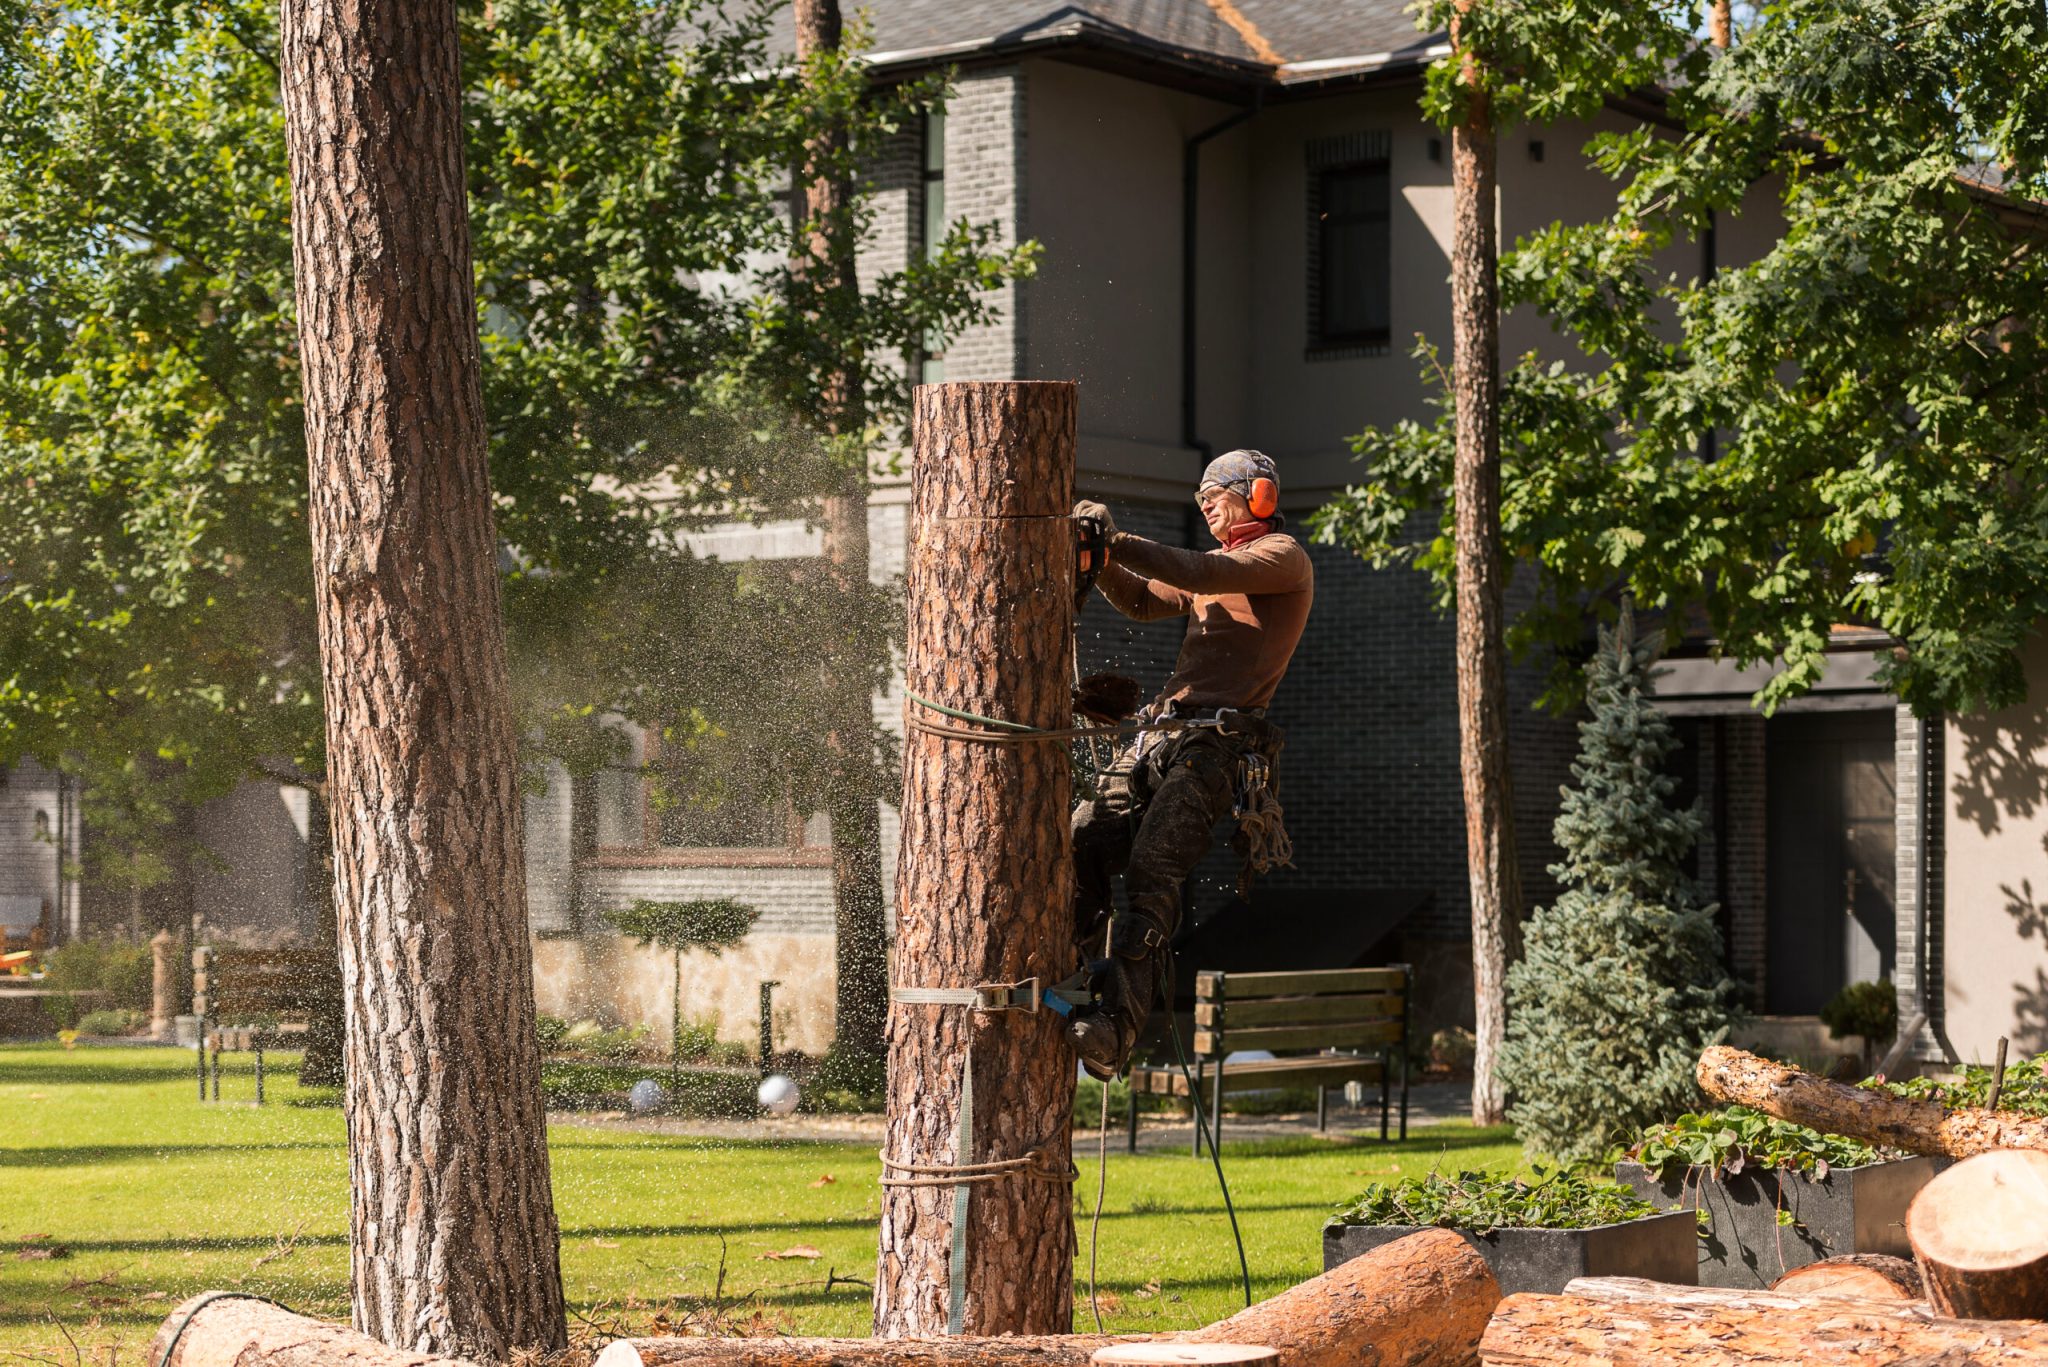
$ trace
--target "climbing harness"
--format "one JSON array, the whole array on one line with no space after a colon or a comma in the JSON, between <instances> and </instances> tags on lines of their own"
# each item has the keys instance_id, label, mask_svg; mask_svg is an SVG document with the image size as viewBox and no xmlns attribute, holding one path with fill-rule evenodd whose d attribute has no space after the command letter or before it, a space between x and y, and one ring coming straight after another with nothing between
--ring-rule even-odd
<instances>
[{"instance_id":1,"label":"climbing harness","mask_svg":"<svg viewBox=\"0 0 2048 1367\"><path fill-rule=\"evenodd\" d=\"M904 1163L881 1153L883 1188L953 1187L947 1335L963 1333L967 1275L969 1205L973 1185L1023 1179L1071 1186L1080 1174L1070 1161L1062 1170L1041 1147L1033 1147L1020 1157L973 1163L973 1025L967 1027L956 1134L955 1163ZM1032 1014L1047 1006L1065 1016L1070 1007L1060 998L1041 989L1038 978L1007 984L981 984L966 988L890 987L890 1002L908 1005L962 1006L978 1012L1017 1010Z\"/></svg>"}]
</instances>

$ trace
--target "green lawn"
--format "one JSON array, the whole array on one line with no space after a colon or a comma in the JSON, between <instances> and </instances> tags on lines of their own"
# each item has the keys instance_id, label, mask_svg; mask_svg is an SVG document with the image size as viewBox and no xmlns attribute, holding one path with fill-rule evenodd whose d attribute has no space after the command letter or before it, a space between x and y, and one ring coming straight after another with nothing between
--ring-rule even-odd
<instances>
[{"instance_id":1,"label":"green lawn","mask_svg":"<svg viewBox=\"0 0 2048 1367\"><path fill-rule=\"evenodd\" d=\"M82 1047L68 1052L55 1045L0 1047L0 1353L41 1357L72 1367L71 1337L92 1367L135 1362L168 1308L195 1291L222 1286L263 1294L315 1315L346 1318L347 1190L342 1117L337 1107L297 1092L287 1067L272 1074L272 1103L262 1109L199 1104L184 1051ZM830 1278L867 1278L873 1268L878 1162L867 1146L701 1141L563 1123L550 1131L564 1271L579 1336L727 1315L802 1333L865 1333L868 1289ZM1236 1260L1210 1165L1178 1152L1126 1156L1116 1149L1113 1135L1100 1258L1111 1327L1139 1330L1193 1326L1228 1314L1239 1302ZM1507 1131L1445 1125L1417 1131L1407 1144L1312 1139L1224 1145L1257 1296L1269 1295L1319 1270L1319 1226L1333 1205L1371 1180L1456 1166L1509 1171L1521 1158ZM1093 1136L1079 1136L1077 1201L1093 1204ZM230 1098L252 1094L246 1061L222 1083ZM818 1259L764 1257L802 1245L818 1250Z\"/></svg>"}]
</instances>

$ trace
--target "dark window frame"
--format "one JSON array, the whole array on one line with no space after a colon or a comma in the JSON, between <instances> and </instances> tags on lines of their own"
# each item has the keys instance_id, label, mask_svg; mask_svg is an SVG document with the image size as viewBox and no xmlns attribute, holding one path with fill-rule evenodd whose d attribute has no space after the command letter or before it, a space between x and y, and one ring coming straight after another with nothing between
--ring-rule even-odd
<instances>
[{"instance_id":1,"label":"dark window frame","mask_svg":"<svg viewBox=\"0 0 2048 1367\"><path fill-rule=\"evenodd\" d=\"M1391 286L1392 276L1392 182L1390 158L1384 152L1331 164L1311 164L1308 173L1310 268L1308 274L1308 351L1310 356L1385 354L1390 345L1392 330ZM1325 331L1326 295L1326 264L1333 254L1332 239L1335 231L1361 224L1380 223L1389 229L1386 249L1378 262L1367 265L1384 273L1388 296L1387 321L1381 326L1336 333ZM1335 220L1325 208L1332 177L1377 173L1385 190L1379 206Z\"/></svg>"}]
</instances>

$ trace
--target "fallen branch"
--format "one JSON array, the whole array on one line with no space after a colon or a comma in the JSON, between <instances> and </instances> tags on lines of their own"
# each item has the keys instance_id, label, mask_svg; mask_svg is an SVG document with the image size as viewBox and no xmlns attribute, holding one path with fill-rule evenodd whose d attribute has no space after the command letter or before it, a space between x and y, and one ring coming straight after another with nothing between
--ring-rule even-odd
<instances>
[{"instance_id":1,"label":"fallen branch","mask_svg":"<svg viewBox=\"0 0 2048 1367\"><path fill-rule=\"evenodd\" d=\"M1711 1046L1702 1053L1696 1071L1697 1082L1708 1095L1821 1131L1915 1153L1963 1158L2000 1149L2048 1149L2048 1118L1974 1108L1949 1109L1934 1102L1899 1098L1884 1092L1836 1083L1728 1046Z\"/></svg>"},{"instance_id":2,"label":"fallen branch","mask_svg":"<svg viewBox=\"0 0 2048 1367\"><path fill-rule=\"evenodd\" d=\"M605 1348L595 1367L877 1367L897 1363L1000 1367L1086 1367L1096 1349L1120 1342L1166 1341L1253 1344L1278 1349L1287 1367L1350 1367L1361 1362L1383 1367L1457 1367L1478 1362L1477 1345L1501 1292L1482 1257L1457 1233L1434 1229L1398 1240L1201 1330L1165 1335L1066 1335L897 1339L730 1339L656 1338L620 1340Z\"/></svg>"},{"instance_id":3,"label":"fallen branch","mask_svg":"<svg viewBox=\"0 0 2048 1367\"><path fill-rule=\"evenodd\" d=\"M1979 1367L2040 1363L2048 1353L2048 1324L2019 1321L1961 1320L1936 1317L1925 1306L1834 1298L1805 1299L1780 1293L1676 1286L1624 1278L1589 1278L1572 1281L1562 1296L1519 1294L1502 1301L1485 1334L1480 1353L1484 1367L1556 1367L1597 1362L1606 1367L1666 1367L1670 1364L1739 1364L1743 1367L1860 1367L1872 1363L1967 1363Z\"/></svg>"}]
</instances>

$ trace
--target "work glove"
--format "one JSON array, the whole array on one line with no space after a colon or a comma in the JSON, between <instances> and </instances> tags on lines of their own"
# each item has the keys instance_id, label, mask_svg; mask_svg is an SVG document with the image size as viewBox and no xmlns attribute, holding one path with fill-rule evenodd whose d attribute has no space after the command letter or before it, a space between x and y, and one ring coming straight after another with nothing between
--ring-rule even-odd
<instances>
[{"instance_id":1,"label":"work glove","mask_svg":"<svg viewBox=\"0 0 2048 1367\"><path fill-rule=\"evenodd\" d=\"M1101 526L1105 542L1116 537L1117 528L1109 509L1104 503L1084 500L1076 503L1072 516L1077 519L1093 519Z\"/></svg>"}]
</instances>

